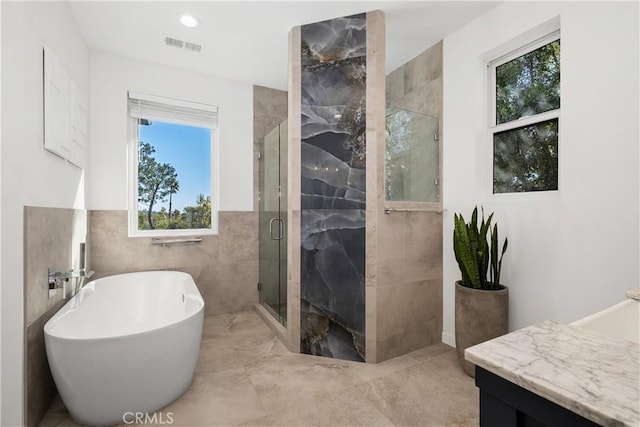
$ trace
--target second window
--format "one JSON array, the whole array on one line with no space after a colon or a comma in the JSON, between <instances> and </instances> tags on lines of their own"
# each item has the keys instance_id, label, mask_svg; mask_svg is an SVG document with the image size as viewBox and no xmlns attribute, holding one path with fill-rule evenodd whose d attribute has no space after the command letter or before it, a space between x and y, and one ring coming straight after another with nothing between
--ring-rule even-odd
<instances>
[{"instance_id":1,"label":"second window","mask_svg":"<svg viewBox=\"0 0 640 427\"><path fill-rule=\"evenodd\" d=\"M560 102L560 41L558 33L554 33L489 64L492 103L489 131L492 142L493 193L513 193L558 190L558 157Z\"/></svg>"}]
</instances>

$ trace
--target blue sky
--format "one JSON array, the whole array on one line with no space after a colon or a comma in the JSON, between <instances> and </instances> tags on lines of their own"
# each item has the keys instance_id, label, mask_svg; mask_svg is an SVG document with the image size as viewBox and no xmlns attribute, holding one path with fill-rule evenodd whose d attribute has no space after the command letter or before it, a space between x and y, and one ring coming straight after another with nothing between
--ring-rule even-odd
<instances>
[{"instance_id":1,"label":"blue sky","mask_svg":"<svg viewBox=\"0 0 640 427\"><path fill-rule=\"evenodd\" d=\"M210 162L211 156L210 129L154 121L150 126L139 126L140 140L151 144L155 149L154 157L158 163L170 163L176 169L180 190L172 196L172 209L178 209L182 211L185 206L195 205L197 195L201 193L207 196L211 196L211 167ZM154 211L159 211L162 206L168 209L168 196L166 201L158 204Z\"/></svg>"}]
</instances>

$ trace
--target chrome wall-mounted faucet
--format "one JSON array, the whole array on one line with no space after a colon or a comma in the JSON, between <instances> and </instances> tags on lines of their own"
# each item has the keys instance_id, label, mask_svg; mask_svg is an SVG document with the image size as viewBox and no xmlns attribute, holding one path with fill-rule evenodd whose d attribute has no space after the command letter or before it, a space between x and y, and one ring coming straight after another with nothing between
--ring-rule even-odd
<instances>
[{"instance_id":1,"label":"chrome wall-mounted faucet","mask_svg":"<svg viewBox=\"0 0 640 427\"><path fill-rule=\"evenodd\" d=\"M48 280L49 298L51 298L57 293L57 289L63 289L63 299L66 298L66 285L70 279L77 278L90 278L94 273L94 271L88 271L84 268L77 271L74 271L73 269L66 272L59 272L55 271L55 268L48 268Z\"/></svg>"}]
</instances>

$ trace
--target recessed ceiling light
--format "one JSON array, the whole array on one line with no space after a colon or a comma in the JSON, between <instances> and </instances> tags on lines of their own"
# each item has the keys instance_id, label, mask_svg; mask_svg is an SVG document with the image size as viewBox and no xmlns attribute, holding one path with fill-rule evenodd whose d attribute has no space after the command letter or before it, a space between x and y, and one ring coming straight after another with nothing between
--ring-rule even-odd
<instances>
[{"instance_id":1,"label":"recessed ceiling light","mask_svg":"<svg viewBox=\"0 0 640 427\"><path fill-rule=\"evenodd\" d=\"M199 21L194 17L192 15L186 14L182 14L179 18L180 23L184 26L188 28L195 28L199 25Z\"/></svg>"}]
</instances>

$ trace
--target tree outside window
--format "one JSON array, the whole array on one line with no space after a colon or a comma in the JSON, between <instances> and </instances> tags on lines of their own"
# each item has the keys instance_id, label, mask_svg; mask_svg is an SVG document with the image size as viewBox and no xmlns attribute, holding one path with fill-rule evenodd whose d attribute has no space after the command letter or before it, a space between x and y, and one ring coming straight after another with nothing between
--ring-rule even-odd
<instances>
[{"instance_id":1,"label":"tree outside window","mask_svg":"<svg viewBox=\"0 0 640 427\"><path fill-rule=\"evenodd\" d=\"M210 142L210 133L208 129L169 123L140 120L139 124L138 161L137 169L138 183L137 191L138 209L138 230L197 229L211 229Z\"/></svg>"},{"instance_id":2,"label":"tree outside window","mask_svg":"<svg viewBox=\"0 0 640 427\"><path fill-rule=\"evenodd\" d=\"M536 48L526 51L522 50L520 55L491 66L494 84L495 118L490 129L493 145L493 193L508 193L558 190L558 151L560 92L560 39L551 36Z\"/></svg>"}]
</instances>

